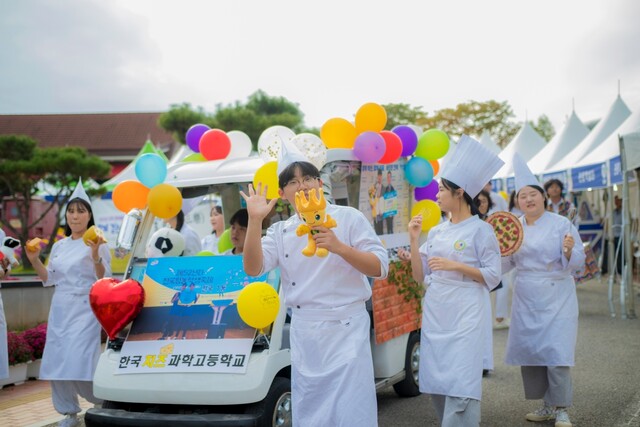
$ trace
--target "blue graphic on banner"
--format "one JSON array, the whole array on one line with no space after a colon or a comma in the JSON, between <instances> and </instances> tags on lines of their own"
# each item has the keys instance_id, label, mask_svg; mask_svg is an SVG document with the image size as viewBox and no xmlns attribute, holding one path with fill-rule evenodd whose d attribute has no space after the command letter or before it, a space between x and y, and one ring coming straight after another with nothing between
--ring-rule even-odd
<instances>
[{"instance_id":1,"label":"blue graphic on banner","mask_svg":"<svg viewBox=\"0 0 640 427\"><path fill-rule=\"evenodd\" d=\"M504 189L504 184L502 179L492 179L491 181L492 187L492 191L498 193Z\"/></svg>"},{"instance_id":2,"label":"blue graphic on banner","mask_svg":"<svg viewBox=\"0 0 640 427\"><path fill-rule=\"evenodd\" d=\"M506 183L507 191L508 194L511 194L511 192L515 191L515 178L513 177L511 177L506 179Z\"/></svg>"},{"instance_id":3,"label":"blue graphic on banner","mask_svg":"<svg viewBox=\"0 0 640 427\"><path fill-rule=\"evenodd\" d=\"M586 190L590 188L602 188L607 186L606 163L599 163L601 164L590 165L571 169L572 189L576 191Z\"/></svg>"},{"instance_id":4,"label":"blue graphic on banner","mask_svg":"<svg viewBox=\"0 0 640 427\"><path fill-rule=\"evenodd\" d=\"M559 172L555 172L547 173L543 174L541 178L542 178L541 181L543 184L552 179L556 179L562 182L564 186L565 190L569 188L569 181L568 176L566 171L557 171Z\"/></svg>"},{"instance_id":5,"label":"blue graphic on banner","mask_svg":"<svg viewBox=\"0 0 640 427\"><path fill-rule=\"evenodd\" d=\"M609 160L610 182L612 184L620 184L623 182L623 178L621 160L621 156L617 156Z\"/></svg>"},{"instance_id":6,"label":"blue graphic on banner","mask_svg":"<svg viewBox=\"0 0 640 427\"><path fill-rule=\"evenodd\" d=\"M267 275L256 277L250 277L243 271L242 256L216 256L214 257L201 257L155 258L149 260L145 274L157 283L174 290L179 290L183 284L194 285L196 291L200 294L217 294L220 288L224 288L225 293L231 293L239 291L249 283L266 281Z\"/></svg>"}]
</instances>

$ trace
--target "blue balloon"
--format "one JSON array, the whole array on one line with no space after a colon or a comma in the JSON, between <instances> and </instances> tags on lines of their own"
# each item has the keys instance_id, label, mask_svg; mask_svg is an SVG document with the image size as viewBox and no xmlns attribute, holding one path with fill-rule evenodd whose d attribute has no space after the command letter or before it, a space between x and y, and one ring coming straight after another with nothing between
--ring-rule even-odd
<instances>
[{"instance_id":1,"label":"blue balloon","mask_svg":"<svg viewBox=\"0 0 640 427\"><path fill-rule=\"evenodd\" d=\"M416 187L426 187L433 179L433 168L427 160L419 157L414 157L409 160L405 166L405 177L410 184Z\"/></svg>"},{"instance_id":2,"label":"blue balloon","mask_svg":"<svg viewBox=\"0 0 640 427\"><path fill-rule=\"evenodd\" d=\"M164 182L167 175L167 165L163 158L157 154L152 153L142 154L136 161L135 166L135 171L137 179L144 185L149 188L152 188L157 185Z\"/></svg>"}]
</instances>

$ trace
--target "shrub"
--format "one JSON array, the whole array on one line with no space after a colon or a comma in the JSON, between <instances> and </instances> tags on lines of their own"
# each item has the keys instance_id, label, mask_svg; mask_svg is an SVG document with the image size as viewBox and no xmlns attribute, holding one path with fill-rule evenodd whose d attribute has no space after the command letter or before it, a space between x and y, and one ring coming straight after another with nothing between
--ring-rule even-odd
<instances>
[{"instance_id":1,"label":"shrub","mask_svg":"<svg viewBox=\"0 0 640 427\"><path fill-rule=\"evenodd\" d=\"M9 365L14 365L27 362L33 360L33 350L24 338L20 335L14 332L8 332L7 336L8 340L8 353Z\"/></svg>"},{"instance_id":2,"label":"shrub","mask_svg":"<svg viewBox=\"0 0 640 427\"><path fill-rule=\"evenodd\" d=\"M42 358L42 356L46 340L47 323L43 323L35 327L27 330L22 334L23 337L31 347L33 351L33 358L38 359Z\"/></svg>"}]
</instances>

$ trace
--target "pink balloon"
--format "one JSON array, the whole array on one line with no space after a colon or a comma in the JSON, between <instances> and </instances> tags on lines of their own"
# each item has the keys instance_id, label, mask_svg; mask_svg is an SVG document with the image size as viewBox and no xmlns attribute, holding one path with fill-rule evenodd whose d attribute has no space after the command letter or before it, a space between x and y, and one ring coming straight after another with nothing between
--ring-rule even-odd
<instances>
[{"instance_id":1,"label":"pink balloon","mask_svg":"<svg viewBox=\"0 0 640 427\"><path fill-rule=\"evenodd\" d=\"M427 200L425 199L436 201L439 188L438 182L436 180L432 180L427 186L423 187L416 187L414 190L414 196L416 201Z\"/></svg>"},{"instance_id":2,"label":"pink balloon","mask_svg":"<svg viewBox=\"0 0 640 427\"><path fill-rule=\"evenodd\" d=\"M386 150L386 145L384 139L379 133L371 131L367 131L360 133L356 138L353 150L355 156L364 163L376 163L383 157Z\"/></svg>"}]
</instances>

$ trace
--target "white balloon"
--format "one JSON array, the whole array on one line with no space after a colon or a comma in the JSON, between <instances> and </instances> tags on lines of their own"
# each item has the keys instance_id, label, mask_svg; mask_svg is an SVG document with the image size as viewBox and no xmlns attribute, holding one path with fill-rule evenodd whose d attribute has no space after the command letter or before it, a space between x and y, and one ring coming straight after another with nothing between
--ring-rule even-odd
<instances>
[{"instance_id":1,"label":"white balloon","mask_svg":"<svg viewBox=\"0 0 640 427\"><path fill-rule=\"evenodd\" d=\"M146 258L152 258L163 257L180 256L183 252L185 248L185 240L181 233L171 228L166 227L158 230L151 236L146 248Z\"/></svg>"},{"instance_id":2,"label":"white balloon","mask_svg":"<svg viewBox=\"0 0 640 427\"><path fill-rule=\"evenodd\" d=\"M227 132L227 134L231 142L231 149L227 159L248 157L250 155L252 148L251 140L247 134L241 131L235 130L231 130L233 131Z\"/></svg>"},{"instance_id":3,"label":"white balloon","mask_svg":"<svg viewBox=\"0 0 640 427\"><path fill-rule=\"evenodd\" d=\"M265 162L273 161L277 161L281 145L285 141L291 141L296 134L290 129L284 126L277 125L266 129L259 137L258 146L258 153Z\"/></svg>"},{"instance_id":4,"label":"white balloon","mask_svg":"<svg viewBox=\"0 0 640 427\"><path fill-rule=\"evenodd\" d=\"M309 133L303 133L295 136L291 141L302 153L313 164L320 170L326 162L327 156L327 149L323 142L317 135Z\"/></svg>"}]
</instances>

